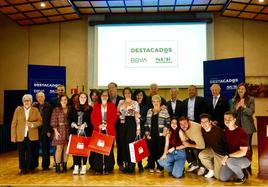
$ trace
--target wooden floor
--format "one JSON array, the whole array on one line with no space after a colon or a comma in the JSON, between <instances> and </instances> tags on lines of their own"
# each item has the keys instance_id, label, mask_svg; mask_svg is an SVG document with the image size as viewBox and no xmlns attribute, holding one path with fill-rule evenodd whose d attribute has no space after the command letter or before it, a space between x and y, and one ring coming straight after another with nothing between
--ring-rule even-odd
<instances>
[{"instance_id":1,"label":"wooden floor","mask_svg":"<svg viewBox=\"0 0 268 187\"><path fill-rule=\"evenodd\" d=\"M119 172L116 166L114 174L108 175L96 176L90 173L84 176L72 175L72 170L68 170L68 172L63 174L56 174L52 168L50 171L43 172L40 167L37 173L24 175L18 175L18 161L17 152L9 152L11 153L0 154L0 186L238 186L231 182L221 182L215 179L207 179L203 177L199 177L194 174L187 173L184 178L180 179L176 179L168 176L167 172L161 175L157 174L151 174L146 171L140 175L136 170L136 174L132 175L126 174ZM264 180L257 178L258 165L257 160L257 148L254 148L253 170L253 174L246 182L243 186L268 186L268 180ZM72 164L72 159L69 159L68 166L69 168Z\"/></svg>"}]
</instances>

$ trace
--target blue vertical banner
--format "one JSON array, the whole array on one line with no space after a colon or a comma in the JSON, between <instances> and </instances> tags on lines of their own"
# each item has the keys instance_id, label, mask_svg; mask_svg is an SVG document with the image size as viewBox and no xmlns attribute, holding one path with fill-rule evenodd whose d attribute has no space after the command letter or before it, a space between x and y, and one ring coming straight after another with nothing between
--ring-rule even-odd
<instances>
[{"instance_id":1,"label":"blue vertical banner","mask_svg":"<svg viewBox=\"0 0 268 187\"><path fill-rule=\"evenodd\" d=\"M230 58L226 59L214 60L204 61L204 96L207 97L211 96L211 93L210 88L212 84L216 83L220 85L221 89L221 94L225 96L229 99L233 98L237 87L241 82L245 82L245 70L244 57L240 57L238 58Z\"/></svg>"},{"instance_id":2,"label":"blue vertical banner","mask_svg":"<svg viewBox=\"0 0 268 187\"><path fill-rule=\"evenodd\" d=\"M28 65L28 91L33 97L35 100L35 94L40 91L44 92L46 97L47 101L56 96L57 94L56 90L56 86L60 84L65 86L66 84L66 67L60 66L54 66L34 65Z\"/></svg>"}]
</instances>

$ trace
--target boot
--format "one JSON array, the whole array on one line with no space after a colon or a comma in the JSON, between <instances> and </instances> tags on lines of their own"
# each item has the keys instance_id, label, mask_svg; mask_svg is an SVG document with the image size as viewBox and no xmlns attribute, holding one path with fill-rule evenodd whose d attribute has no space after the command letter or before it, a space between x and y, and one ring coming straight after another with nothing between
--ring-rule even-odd
<instances>
[{"instance_id":1,"label":"boot","mask_svg":"<svg viewBox=\"0 0 268 187\"><path fill-rule=\"evenodd\" d=\"M129 163L127 161L125 164L125 169L124 167L123 173L128 173L129 171Z\"/></svg>"},{"instance_id":2,"label":"boot","mask_svg":"<svg viewBox=\"0 0 268 187\"><path fill-rule=\"evenodd\" d=\"M129 168L128 173L133 174L135 171L135 164L131 163L129 163Z\"/></svg>"},{"instance_id":3,"label":"boot","mask_svg":"<svg viewBox=\"0 0 268 187\"><path fill-rule=\"evenodd\" d=\"M67 172L67 162L63 162L63 172Z\"/></svg>"},{"instance_id":4,"label":"boot","mask_svg":"<svg viewBox=\"0 0 268 187\"><path fill-rule=\"evenodd\" d=\"M60 167L60 163L56 163L56 173L61 173Z\"/></svg>"}]
</instances>

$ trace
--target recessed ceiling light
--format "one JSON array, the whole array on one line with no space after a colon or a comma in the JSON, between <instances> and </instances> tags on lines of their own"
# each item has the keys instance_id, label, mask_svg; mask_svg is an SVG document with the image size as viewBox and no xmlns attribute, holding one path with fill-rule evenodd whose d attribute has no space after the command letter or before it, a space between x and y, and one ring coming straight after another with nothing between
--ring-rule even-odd
<instances>
[{"instance_id":1,"label":"recessed ceiling light","mask_svg":"<svg viewBox=\"0 0 268 187\"><path fill-rule=\"evenodd\" d=\"M40 6L44 8L45 6L46 8L46 5L43 1L42 3L41 1Z\"/></svg>"}]
</instances>

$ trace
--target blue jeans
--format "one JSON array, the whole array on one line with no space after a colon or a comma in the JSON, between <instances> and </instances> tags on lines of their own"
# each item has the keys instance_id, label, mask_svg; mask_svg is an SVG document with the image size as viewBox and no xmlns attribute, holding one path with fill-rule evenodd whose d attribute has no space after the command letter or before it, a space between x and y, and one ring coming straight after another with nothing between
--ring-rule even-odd
<instances>
[{"instance_id":1,"label":"blue jeans","mask_svg":"<svg viewBox=\"0 0 268 187\"><path fill-rule=\"evenodd\" d=\"M159 159L158 162L161 166L167 169L169 173L171 173L174 177L179 178L183 175L185 160L186 162L186 154L184 149L182 150L176 150L171 153L168 153L166 159L163 160Z\"/></svg>"}]
</instances>

